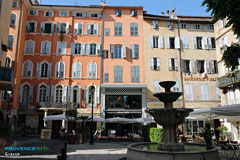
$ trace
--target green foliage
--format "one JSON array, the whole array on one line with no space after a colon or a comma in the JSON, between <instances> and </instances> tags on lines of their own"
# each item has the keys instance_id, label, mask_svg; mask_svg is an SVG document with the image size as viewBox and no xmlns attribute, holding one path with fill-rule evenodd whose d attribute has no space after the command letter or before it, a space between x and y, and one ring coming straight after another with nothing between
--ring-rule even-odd
<instances>
[{"instance_id":1,"label":"green foliage","mask_svg":"<svg viewBox=\"0 0 240 160\"><path fill-rule=\"evenodd\" d=\"M150 128L150 141L153 142L162 142L163 138L163 129L161 128Z\"/></svg>"},{"instance_id":2,"label":"green foliage","mask_svg":"<svg viewBox=\"0 0 240 160\"><path fill-rule=\"evenodd\" d=\"M148 125L144 126L142 128L142 135L144 142L150 142L150 137L149 136L150 128L152 128Z\"/></svg>"},{"instance_id":3,"label":"green foliage","mask_svg":"<svg viewBox=\"0 0 240 160\"><path fill-rule=\"evenodd\" d=\"M1 120L0 121L0 136L10 136L11 134L11 129L10 128L6 123Z\"/></svg>"},{"instance_id":4,"label":"green foliage","mask_svg":"<svg viewBox=\"0 0 240 160\"><path fill-rule=\"evenodd\" d=\"M76 120L77 116L77 110L75 109L70 109L72 110L67 110L66 112L66 116L69 117L74 117Z\"/></svg>"},{"instance_id":5,"label":"green foliage","mask_svg":"<svg viewBox=\"0 0 240 160\"><path fill-rule=\"evenodd\" d=\"M208 144L210 143L211 145L212 141L211 143L212 139L212 138L214 134L213 130L209 129L206 127L201 131L200 131L199 135L204 138L205 141L207 145Z\"/></svg>"},{"instance_id":6,"label":"green foliage","mask_svg":"<svg viewBox=\"0 0 240 160\"><path fill-rule=\"evenodd\" d=\"M220 132L220 137L226 137L227 135L228 128L225 126L221 126L217 128Z\"/></svg>"},{"instance_id":7,"label":"green foliage","mask_svg":"<svg viewBox=\"0 0 240 160\"><path fill-rule=\"evenodd\" d=\"M211 15L214 16L214 20L218 20L226 18L227 19L227 23L226 27L232 26L232 27L234 34L238 35L239 38L240 32L240 19L239 15L240 11L240 1L238 0L204 0L202 4L202 6L206 6L207 8L207 12L211 12Z\"/></svg>"},{"instance_id":8,"label":"green foliage","mask_svg":"<svg viewBox=\"0 0 240 160\"><path fill-rule=\"evenodd\" d=\"M226 47L226 49L223 54L222 60L225 62L225 66L229 68L231 68L232 72L233 71L238 67L239 63L239 61L238 61L240 57L240 44L236 43L233 43L230 47Z\"/></svg>"}]
</instances>

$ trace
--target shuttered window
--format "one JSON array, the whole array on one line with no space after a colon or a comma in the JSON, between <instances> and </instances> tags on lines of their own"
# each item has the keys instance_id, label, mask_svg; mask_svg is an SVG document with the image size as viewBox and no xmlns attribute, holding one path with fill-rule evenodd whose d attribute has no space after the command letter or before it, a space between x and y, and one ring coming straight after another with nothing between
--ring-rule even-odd
<instances>
[{"instance_id":1,"label":"shuttered window","mask_svg":"<svg viewBox=\"0 0 240 160\"><path fill-rule=\"evenodd\" d=\"M9 35L8 40L8 48L13 48L14 36L13 35Z\"/></svg>"},{"instance_id":2,"label":"shuttered window","mask_svg":"<svg viewBox=\"0 0 240 160\"><path fill-rule=\"evenodd\" d=\"M139 82L139 66L131 66L131 82Z\"/></svg>"},{"instance_id":3,"label":"shuttered window","mask_svg":"<svg viewBox=\"0 0 240 160\"><path fill-rule=\"evenodd\" d=\"M55 102L58 103L62 103L63 91L63 87L60 85L59 84L56 88L56 92L55 97L56 97Z\"/></svg>"},{"instance_id":4,"label":"shuttered window","mask_svg":"<svg viewBox=\"0 0 240 160\"><path fill-rule=\"evenodd\" d=\"M88 64L88 78L97 78L97 67L96 63L92 62Z\"/></svg>"},{"instance_id":5,"label":"shuttered window","mask_svg":"<svg viewBox=\"0 0 240 160\"><path fill-rule=\"evenodd\" d=\"M114 66L114 82L122 82L123 80L123 66Z\"/></svg>"},{"instance_id":6,"label":"shuttered window","mask_svg":"<svg viewBox=\"0 0 240 160\"><path fill-rule=\"evenodd\" d=\"M82 69L81 63L77 62L75 62L74 64L73 62L72 69L72 77L75 78L81 78L81 67Z\"/></svg>"},{"instance_id":7,"label":"shuttered window","mask_svg":"<svg viewBox=\"0 0 240 160\"><path fill-rule=\"evenodd\" d=\"M34 53L35 43L34 41L26 41L25 46L25 53L32 54Z\"/></svg>"},{"instance_id":8,"label":"shuttered window","mask_svg":"<svg viewBox=\"0 0 240 160\"><path fill-rule=\"evenodd\" d=\"M66 49L67 43L65 42L58 42L57 45L57 54L66 54Z\"/></svg>"},{"instance_id":9,"label":"shuttered window","mask_svg":"<svg viewBox=\"0 0 240 160\"><path fill-rule=\"evenodd\" d=\"M41 72L40 77L44 77L42 78L48 77L48 64L44 62L44 63L41 64Z\"/></svg>"},{"instance_id":10,"label":"shuttered window","mask_svg":"<svg viewBox=\"0 0 240 160\"><path fill-rule=\"evenodd\" d=\"M24 61L23 68L23 77L31 77L32 75L32 66L33 66L32 62L28 61L26 61L25 63Z\"/></svg>"},{"instance_id":11,"label":"shuttered window","mask_svg":"<svg viewBox=\"0 0 240 160\"><path fill-rule=\"evenodd\" d=\"M39 88L39 93L38 102L46 102L47 100L47 95L46 97L47 93L47 87L45 85L41 85Z\"/></svg>"},{"instance_id":12,"label":"shuttered window","mask_svg":"<svg viewBox=\"0 0 240 160\"><path fill-rule=\"evenodd\" d=\"M162 81L158 80L154 80L154 93L158 93L161 92L161 86L158 84Z\"/></svg>"},{"instance_id":13,"label":"shuttered window","mask_svg":"<svg viewBox=\"0 0 240 160\"><path fill-rule=\"evenodd\" d=\"M193 86L191 85L186 85L185 94L186 92L186 100L192 100L190 101L194 100Z\"/></svg>"},{"instance_id":14,"label":"shuttered window","mask_svg":"<svg viewBox=\"0 0 240 160\"><path fill-rule=\"evenodd\" d=\"M50 54L51 52L51 42L47 41L43 41L42 43L41 41L41 54Z\"/></svg>"},{"instance_id":15,"label":"shuttered window","mask_svg":"<svg viewBox=\"0 0 240 160\"><path fill-rule=\"evenodd\" d=\"M117 36L122 36L122 23L115 23L114 26L114 35Z\"/></svg>"},{"instance_id":16,"label":"shuttered window","mask_svg":"<svg viewBox=\"0 0 240 160\"><path fill-rule=\"evenodd\" d=\"M201 85L201 94L202 100L207 101L205 100L209 100L208 87L208 85Z\"/></svg>"},{"instance_id":17,"label":"shuttered window","mask_svg":"<svg viewBox=\"0 0 240 160\"><path fill-rule=\"evenodd\" d=\"M64 63L63 62L60 62L56 63L56 65L55 72L56 70L55 75L57 78L63 78L64 77L65 67Z\"/></svg>"},{"instance_id":18,"label":"shuttered window","mask_svg":"<svg viewBox=\"0 0 240 160\"><path fill-rule=\"evenodd\" d=\"M133 36L138 36L138 24L136 23L131 23L130 26L130 35Z\"/></svg>"}]
</instances>

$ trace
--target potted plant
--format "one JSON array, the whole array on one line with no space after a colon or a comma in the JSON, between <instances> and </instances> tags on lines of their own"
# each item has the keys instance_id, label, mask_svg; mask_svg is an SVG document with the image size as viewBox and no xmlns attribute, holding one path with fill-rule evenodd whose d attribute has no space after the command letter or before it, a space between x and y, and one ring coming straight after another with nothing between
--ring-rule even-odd
<instances>
[{"instance_id":1,"label":"potted plant","mask_svg":"<svg viewBox=\"0 0 240 160\"><path fill-rule=\"evenodd\" d=\"M209 150L213 148L212 143L212 137L214 134L213 130L209 129L210 128L205 127L199 135L204 138L206 145L206 149Z\"/></svg>"},{"instance_id":2,"label":"potted plant","mask_svg":"<svg viewBox=\"0 0 240 160\"><path fill-rule=\"evenodd\" d=\"M217 128L219 130L221 139L224 140L226 139L227 135L228 128L225 126L221 126Z\"/></svg>"}]
</instances>

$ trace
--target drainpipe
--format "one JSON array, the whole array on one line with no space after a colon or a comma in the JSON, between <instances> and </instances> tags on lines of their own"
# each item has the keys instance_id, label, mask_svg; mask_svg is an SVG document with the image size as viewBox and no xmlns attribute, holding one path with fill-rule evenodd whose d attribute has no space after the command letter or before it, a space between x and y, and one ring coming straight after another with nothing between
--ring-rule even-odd
<instances>
[{"instance_id":1,"label":"drainpipe","mask_svg":"<svg viewBox=\"0 0 240 160\"><path fill-rule=\"evenodd\" d=\"M100 59L101 57L100 66L100 87L103 82L103 54L102 56L103 51L104 39L104 19L103 21L104 13L104 6L102 6L101 17L101 39L100 54Z\"/></svg>"}]
</instances>

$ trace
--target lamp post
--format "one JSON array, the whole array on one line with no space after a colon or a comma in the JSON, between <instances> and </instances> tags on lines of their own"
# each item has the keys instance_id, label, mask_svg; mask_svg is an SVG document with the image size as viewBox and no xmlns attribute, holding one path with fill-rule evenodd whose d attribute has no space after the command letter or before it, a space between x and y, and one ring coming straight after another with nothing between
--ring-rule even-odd
<instances>
[{"instance_id":1,"label":"lamp post","mask_svg":"<svg viewBox=\"0 0 240 160\"><path fill-rule=\"evenodd\" d=\"M92 108L91 115L92 119L91 117L91 123L90 136L90 145L93 145L93 97L94 93L94 89L92 86L91 91L91 100Z\"/></svg>"}]
</instances>

